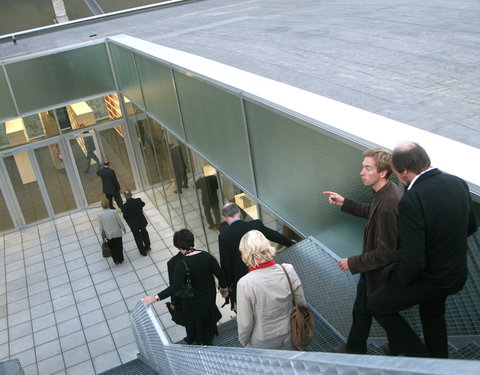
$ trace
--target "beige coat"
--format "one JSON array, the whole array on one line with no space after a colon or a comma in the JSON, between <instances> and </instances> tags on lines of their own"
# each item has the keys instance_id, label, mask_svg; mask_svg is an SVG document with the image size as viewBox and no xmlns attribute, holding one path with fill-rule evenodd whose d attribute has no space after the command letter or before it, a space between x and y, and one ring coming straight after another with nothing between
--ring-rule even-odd
<instances>
[{"instance_id":1,"label":"beige coat","mask_svg":"<svg viewBox=\"0 0 480 375\"><path fill-rule=\"evenodd\" d=\"M110 239L115 238L122 237L122 232L125 233L125 227L119 215L115 210L109 209L105 209L98 213L99 224L100 226L100 234L110 240Z\"/></svg>"},{"instance_id":2,"label":"beige coat","mask_svg":"<svg viewBox=\"0 0 480 375\"><path fill-rule=\"evenodd\" d=\"M239 340L242 346L248 345L251 339L266 341L290 333L290 316L292 309L292 297L288 281L281 267L277 264L270 267L255 270L242 277L237 284L237 319ZM304 293L300 280L292 265L284 264L292 282L295 295L296 304L306 304Z\"/></svg>"}]
</instances>

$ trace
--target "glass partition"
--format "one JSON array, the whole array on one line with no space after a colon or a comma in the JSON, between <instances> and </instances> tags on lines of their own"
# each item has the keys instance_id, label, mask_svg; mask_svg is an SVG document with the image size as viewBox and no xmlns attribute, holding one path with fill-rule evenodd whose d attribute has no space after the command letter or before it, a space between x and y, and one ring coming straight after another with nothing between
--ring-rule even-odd
<instances>
[{"instance_id":1,"label":"glass partition","mask_svg":"<svg viewBox=\"0 0 480 375\"><path fill-rule=\"evenodd\" d=\"M55 136L59 134L59 129L56 121L54 111L46 111L37 114L14 119L0 123L0 148L7 148L21 145L49 137Z\"/></svg>"},{"instance_id":2,"label":"glass partition","mask_svg":"<svg viewBox=\"0 0 480 375\"><path fill-rule=\"evenodd\" d=\"M170 67L161 63L162 62L152 60L137 54L135 58L142 89L146 109L165 126L177 137L183 141L185 140L185 136L181 121L178 103L173 80L172 72Z\"/></svg>"},{"instance_id":3,"label":"glass partition","mask_svg":"<svg viewBox=\"0 0 480 375\"><path fill-rule=\"evenodd\" d=\"M256 219L259 219L258 207L256 202L250 194L246 193L233 183L228 178L221 174L220 173L220 177L222 189L222 193L225 203L229 202L237 204L241 210L241 214L242 220L248 221Z\"/></svg>"},{"instance_id":4,"label":"glass partition","mask_svg":"<svg viewBox=\"0 0 480 375\"><path fill-rule=\"evenodd\" d=\"M100 179L96 174L96 170L100 165L98 142L97 137L93 131L82 134L78 134L74 139L70 139L69 143L75 166L88 204L91 205L96 204L104 198L102 191L102 185ZM91 164L96 162L93 157L88 158L89 151L87 149L87 144L92 142L95 149L90 151L95 154L99 160L99 165Z\"/></svg>"},{"instance_id":5,"label":"glass partition","mask_svg":"<svg viewBox=\"0 0 480 375\"><path fill-rule=\"evenodd\" d=\"M300 227L303 233L319 238L329 247L333 249L341 256L350 256L357 252L362 240L364 220L343 214L329 204L322 192L328 190L362 201L371 201L369 190L362 186L359 175L363 155L360 150L300 124L291 119L251 102L246 102L245 106L250 138L256 185L259 198L278 212L280 216ZM284 144L288 138L288 147L279 147Z\"/></svg>"},{"instance_id":6,"label":"glass partition","mask_svg":"<svg viewBox=\"0 0 480 375\"><path fill-rule=\"evenodd\" d=\"M228 171L234 179L251 192L254 192L253 176L250 161L250 155L243 113L242 102L239 96L225 90L202 81L190 75L175 71L175 78L183 121L188 142L191 146L222 170Z\"/></svg>"},{"instance_id":7,"label":"glass partition","mask_svg":"<svg viewBox=\"0 0 480 375\"><path fill-rule=\"evenodd\" d=\"M29 224L49 217L48 212L44 203L37 179L29 154L26 152L21 152L4 158L5 166L16 196L19 205L26 223Z\"/></svg>"},{"instance_id":8,"label":"glass partition","mask_svg":"<svg viewBox=\"0 0 480 375\"><path fill-rule=\"evenodd\" d=\"M56 109L60 127L63 133L64 132L70 131L103 123L122 118L123 114L118 95L116 94L111 94L109 95L74 103L60 109ZM129 113L133 113L132 105L130 101L127 100L125 105Z\"/></svg>"},{"instance_id":9,"label":"glass partition","mask_svg":"<svg viewBox=\"0 0 480 375\"><path fill-rule=\"evenodd\" d=\"M20 113L34 112L40 108L51 108L56 106L60 103L68 103L83 98L93 97L103 93L110 93L116 91L105 44L100 43L83 47L10 63L5 65L11 86L15 96ZM32 75L36 79L31 79Z\"/></svg>"},{"instance_id":10,"label":"glass partition","mask_svg":"<svg viewBox=\"0 0 480 375\"><path fill-rule=\"evenodd\" d=\"M18 116L9 87L3 69L0 69L0 118L4 119Z\"/></svg>"},{"instance_id":11,"label":"glass partition","mask_svg":"<svg viewBox=\"0 0 480 375\"><path fill-rule=\"evenodd\" d=\"M35 149L35 154L47 191L54 213L58 214L76 209L76 204L68 177L65 171L65 167L63 162L63 158L60 152L57 144L52 144L47 146Z\"/></svg>"},{"instance_id":12,"label":"glass partition","mask_svg":"<svg viewBox=\"0 0 480 375\"><path fill-rule=\"evenodd\" d=\"M6 204L5 198L2 191L0 189L0 231L8 231L6 230L14 229L14 226L10 213Z\"/></svg>"},{"instance_id":13,"label":"glass partition","mask_svg":"<svg viewBox=\"0 0 480 375\"><path fill-rule=\"evenodd\" d=\"M113 43L108 43L113 60L115 70L121 93L132 99L132 101L144 108L143 98L136 68L133 52L126 48L117 45Z\"/></svg>"},{"instance_id":14,"label":"glass partition","mask_svg":"<svg viewBox=\"0 0 480 375\"><path fill-rule=\"evenodd\" d=\"M104 130L98 131L100 144L101 153L102 155L101 160L110 160L110 167L115 170L119 184L122 191L127 189L132 191L136 190L136 185L134 180L128 155L126 149L123 134L122 126L117 126Z\"/></svg>"}]
</instances>

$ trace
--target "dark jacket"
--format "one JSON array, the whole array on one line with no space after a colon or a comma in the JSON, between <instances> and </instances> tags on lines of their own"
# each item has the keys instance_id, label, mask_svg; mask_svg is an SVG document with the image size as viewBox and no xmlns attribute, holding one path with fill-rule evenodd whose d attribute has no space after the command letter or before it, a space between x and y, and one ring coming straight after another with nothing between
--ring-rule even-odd
<instances>
[{"instance_id":1,"label":"dark jacket","mask_svg":"<svg viewBox=\"0 0 480 375\"><path fill-rule=\"evenodd\" d=\"M139 198L127 198L122 208L123 217L131 229L132 228L137 228L146 227L148 223L145 217L143 212L143 208L146 204Z\"/></svg>"},{"instance_id":2,"label":"dark jacket","mask_svg":"<svg viewBox=\"0 0 480 375\"><path fill-rule=\"evenodd\" d=\"M240 240L244 234L251 230L257 230L264 234L266 238L271 241L288 247L292 245L292 240L291 240L279 233L267 227L259 220L255 220L246 222L241 220L237 220L230 225L226 230L219 235L219 246L221 266L227 279L227 284L230 286L235 286L239 279L248 273L248 268L242 260L239 248Z\"/></svg>"},{"instance_id":3,"label":"dark jacket","mask_svg":"<svg viewBox=\"0 0 480 375\"><path fill-rule=\"evenodd\" d=\"M209 175L211 176L202 177L197 180L194 186L201 191L201 196L202 204L209 206L213 204L218 204L218 200L217 191L219 187L218 182L216 175Z\"/></svg>"},{"instance_id":4,"label":"dark jacket","mask_svg":"<svg viewBox=\"0 0 480 375\"><path fill-rule=\"evenodd\" d=\"M167 263L167 269L168 273L169 285L173 285L174 274L176 263L180 260L184 258L184 256L179 250L178 253L170 259ZM171 301L172 303L175 307L180 309L180 308L182 304L182 300L181 298L174 295L171 296Z\"/></svg>"},{"instance_id":5,"label":"dark jacket","mask_svg":"<svg viewBox=\"0 0 480 375\"><path fill-rule=\"evenodd\" d=\"M393 182L389 181L380 190L374 193L374 201L370 204L360 203L346 198L341 210L350 214L369 219L365 227L363 246L361 255L353 256L348 258L348 262L349 268L352 274L363 273L366 279L367 285L367 296L379 287L383 281L381 277L381 273L382 269L393 261L398 245L397 216L398 212L397 207L403 193L401 188Z\"/></svg>"},{"instance_id":6,"label":"dark jacket","mask_svg":"<svg viewBox=\"0 0 480 375\"><path fill-rule=\"evenodd\" d=\"M97 175L101 177L103 193L106 194L114 194L120 191L120 187L114 170L108 167L102 167L97 171Z\"/></svg>"},{"instance_id":7,"label":"dark jacket","mask_svg":"<svg viewBox=\"0 0 480 375\"><path fill-rule=\"evenodd\" d=\"M477 225L467 184L460 178L444 173L435 168L421 175L414 183L411 189L406 191L399 204L399 213L398 218L401 243L394 264L385 273L387 278L394 277L403 285L409 285L414 281L421 278L449 293L457 293L463 286L467 277L467 237L476 231Z\"/></svg>"}]
</instances>

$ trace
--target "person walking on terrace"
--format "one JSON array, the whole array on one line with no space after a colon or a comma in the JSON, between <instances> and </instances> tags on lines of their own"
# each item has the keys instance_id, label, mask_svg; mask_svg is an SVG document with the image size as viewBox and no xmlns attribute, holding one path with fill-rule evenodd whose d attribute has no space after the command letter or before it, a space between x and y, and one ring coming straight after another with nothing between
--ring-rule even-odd
<instances>
[{"instance_id":1,"label":"person walking on terrace","mask_svg":"<svg viewBox=\"0 0 480 375\"><path fill-rule=\"evenodd\" d=\"M372 204L361 203L344 197L335 192L327 191L322 193L327 194L329 203L340 206L342 211L368 220L365 227L363 245L361 254L338 260L339 268L343 271L349 271L353 274L361 273L357 286L357 293L353 308L351 329L346 344L332 348L332 352L339 353L364 354L367 352L367 342L372 322L372 315L367 306L368 299L371 293L381 285L381 270L393 261L398 244L397 221L397 207L403 191L397 185L388 179L392 172L390 162L391 156L389 152L375 147L364 152L360 175L364 185L372 188L374 195Z\"/></svg>"},{"instance_id":2,"label":"person walking on terrace","mask_svg":"<svg viewBox=\"0 0 480 375\"><path fill-rule=\"evenodd\" d=\"M101 235L103 239L106 239L111 251L112 258L115 264L121 264L124 260L122 237L122 233L125 234L126 230L121 218L116 211L109 208L109 203L107 199L102 199L101 204L103 210L98 213L98 217Z\"/></svg>"},{"instance_id":3,"label":"person walking on terrace","mask_svg":"<svg viewBox=\"0 0 480 375\"><path fill-rule=\"evenodd\" d=\"M383 271L382 275L386 282L369 297L368 306L374 317L385 330L389 343L384 345L385 354L426 357L448 358L448 343L445 316L445 305L447 297L460 291L467 280L467 237L476 231L477 225L468 186L462 179L442 172L436 168L431 167L429 155L420 145L410 142L399 144L392 154L392 167L399 180L407 189L398 205L398 223L400 243L394 262ZM418 304L424 339L423 343L399 312Z\"/></svg>"},{"instance_id":4,"label":"person walking on terrace","mask_svg":"<svg viewBox=\"0 0 480 375\"><path fill-rule=\"evenodd\" d=\"M141 255L147 256L147 252L151 249L150 244L151 246L149 235L146 227L148 223L143 212L143 208L146 204L139 198L133 198L133 193L129 190L127 190L123 193L126 200L122 208L123 217L129 226L131 230L138 249Z\"/></svg>"}]
</instances>

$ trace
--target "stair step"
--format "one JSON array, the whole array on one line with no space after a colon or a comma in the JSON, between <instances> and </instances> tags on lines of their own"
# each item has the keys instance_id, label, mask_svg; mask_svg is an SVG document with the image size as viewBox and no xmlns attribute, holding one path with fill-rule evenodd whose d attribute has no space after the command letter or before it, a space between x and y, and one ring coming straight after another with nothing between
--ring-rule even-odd
<instances>
[{"instance_id":1,"label":"stair step","mask_svg":"<svg viewBox=\"0 0 480 375\"><path fill-rule=\"evenodd\" d=\"M154 370L146 364L141 360L137 358L137 359L131 361L106 371L97 375L159 375L159 373Z\"/></svg>"}]
</instances>

